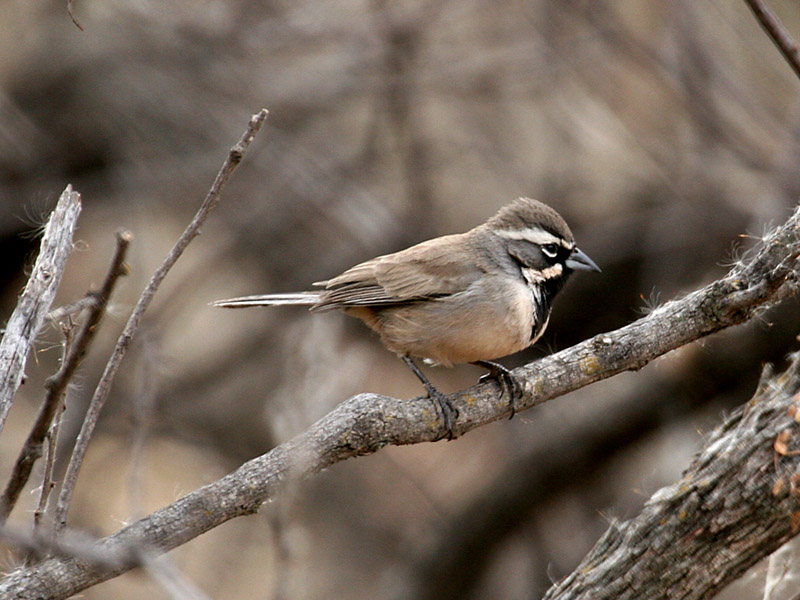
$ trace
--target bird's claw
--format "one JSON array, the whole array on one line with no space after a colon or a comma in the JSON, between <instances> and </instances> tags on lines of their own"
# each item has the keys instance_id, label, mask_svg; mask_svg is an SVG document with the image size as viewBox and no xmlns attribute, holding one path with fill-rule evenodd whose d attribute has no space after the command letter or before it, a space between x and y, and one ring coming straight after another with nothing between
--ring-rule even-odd
<instances>
[{"instance_id":1,"label":"bird's claw","mask_svg":"<svg viewBox=\"0 0 800 600\"><path fill-rule=\"evenodd\" d=\"M447 396L438 391L422 372L408 355L401 356L401 358L423 384L428 394L428 396L437 406L442 417L443 425L445 432L438 440L446 436L449 441L455 438L453 427L459 415L459 411L454 407Z\"/></svg>"},{"instance_id":2,"label":"bird's claw","mask_svg":"<svg viewBox=\"0 0 800 600\"><path fill-rule=\"evenodd\" d=\"M459 411L452 404L447 396L440 392L432 386L427 389L429 398L436 404L442 417L443 427L446 433L441 437L447 437L448 440L453 440L455 436L453 428L456 421L459 415Z\"/></svg>"},{"instance_id":3,"label":"bird's claw","mask_svg":"<svg viewBox=\"0 0 800 600\"><path fill-rule=\"evenodd\" d=\"M490 371L480 377L478 381L483 382L492 379L496 381L500 387L501 397L507 394L511 411L509 419L513 418L516 413L516 400L523 397L523 386L515 376L507 368L500 364L487 361L473 363Z\"/></svg>"}]
</instances>

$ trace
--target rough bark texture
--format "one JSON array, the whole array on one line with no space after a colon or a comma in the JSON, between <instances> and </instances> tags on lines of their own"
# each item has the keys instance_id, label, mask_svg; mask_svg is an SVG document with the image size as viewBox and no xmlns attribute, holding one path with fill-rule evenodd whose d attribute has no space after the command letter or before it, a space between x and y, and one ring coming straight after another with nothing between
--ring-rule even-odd
<instances>
[{"instance_id":1,"label":"rough bark texture","mask_svg":"<svg viewBox=\"0 0 800 600\"><path fill-rule=\"evenodd\" d=\"M39 254L25 288L5 328L0 346L0 432L3 427L14 397L22 380L27 356L49 310L59 285L67 259L71 251L73 234L81 208L80 195L68 185L62 194L45 228L40 247Z\"/></svg>"},{"instance_id":2,"label":"rough bark texture","mask_svg":"<svg viewBox=\"0 0 800 600\"><path fill-rule=\"evenodd\" d=\"M441 418L429 399L402 400L364 393L346 401L298 437L243 465L239 469L98 542L101 552L118 560L117 568L99 568L74 557L54 558L10 574L0 585L0 596L13 599L64 598L137 566L137 553L170 550L232 518L254 512L265 502L279 494L290 481L303 478L350 457L372 453L388 444L408 444L437 440L443 435ZM708 334L745 321L793 285L800 245L800 209L780 228L766 238L751 258L736 266L728 276L679 300L667 303L644 318L618 330L602 334L515 371L524 382L524 397L517 402L517 410L528 408L623 371L640 368L653 359ZM677 487L679 503L662 494L649 504L642 517L650 524L672 521L677 538L664 528L656 546L639 544L645 530L621 528L603 539L589 566L578 570L575 579L601 572L598 564L604 556L629 560L614 560L615 596L637 583L638 597L650 597L644 583L663 588L654 575L663 576L664 564L640 573L647 560L692 536L715 561L696 562L697 556L671 565L678 571L690 568L693 589L716 589L789 537L787 523L794 500L764 494L763 484L751 493L749 505L725 505L726 495L713 494L724 487L701 487L702 478L692 488ZM510 408L494 382L482 383L453 396L452 401L460 412L454 431L459 434L509 415ZM734 480L733 486L742 486L737 471L727 466L731 448L720 442L713 445L700 462L705 474L716 473ZM781 419L770 429L757 417L754 435L741 445L747 456L760 452L773 435L792 420ZM691 514L722 512L707 529L677 527ZM762 543L754 530L755 522L742 519L752 508L753 497L771 509L761 511L758 526L770 534ZM569 595L572 585L568 581L558 588L568 597L580 597L595 587L577 587L579 596ZM746 465L765 469L773 464L761 454ZM738 429L737 420L723 428L722 435ZM703 570L714 575L700 582ZM749 425L742 425L742 435L747 434ZM750 424L746 413L741 423ZM626 553L626 543L634 549Z\"/></svg>"},{"instance_id":3,"label":"rough bark texture","mask_svg":"<svg viewBox=\"0 0 800 600\"><path fill-rule=\"evenodd\" d=\"M796 534L800 523L800 457L796 452L800 446L800 354L795 354L787 371L778 376L765 379L753 398L715 431L679 481L653 495L636 518L621 524L614 524L574 572L547 592L546 600L609 599L693 599L710 598L760 560L771 553Z\"/></svg>"}]
</instances>

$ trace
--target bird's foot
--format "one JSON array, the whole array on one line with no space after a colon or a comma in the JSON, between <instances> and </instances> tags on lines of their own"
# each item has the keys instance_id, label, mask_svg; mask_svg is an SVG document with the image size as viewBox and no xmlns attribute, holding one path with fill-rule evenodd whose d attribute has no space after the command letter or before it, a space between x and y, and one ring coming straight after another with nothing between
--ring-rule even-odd
<instances>
[{"instance_id":1,"label":"bird's foot","mask_svg":"<svg viewBox=\"0 0 800 600\"><path fill-rule=\"evenodd\" d=\"M417 366L409 356L401 356L403 360L423 384L427 392L428 396L438 408L442 418L444 433L439 439L446 437L450 441L455 437L453 428L460 412L454 407L446 395L438 391Z\"/></svg>"},{"instance_id":2,"label":"bird's foot","mask_svg":"<svg viewBox=\"0 0 800 600\"><path fill-rule=\"evenodd\" d=\"M447 396L432 386L428 387L426 386L429 398L437 405L443 421L443 428L445 433L442 437L446 436L449 441L455 438L453 428L460 412L454 407Z\"/></svg>"},{"instance_id":3,"label":"bird's foot","mask_svg":"<svg viewBox=\"0 0 800 600\"><path fill-rule=\"evenodd\" d=\"M500 364L488 361L477 361L471 364L487 369L489 371L478 379L482 382L491 379L496 380L500 386L501 396L507 395L509 399L509 404L511 411L509 419L513 418L516 413L516 400L523 397L523 387L517 378L513 376L509 369Z\"/></svg>"}]
</instances>

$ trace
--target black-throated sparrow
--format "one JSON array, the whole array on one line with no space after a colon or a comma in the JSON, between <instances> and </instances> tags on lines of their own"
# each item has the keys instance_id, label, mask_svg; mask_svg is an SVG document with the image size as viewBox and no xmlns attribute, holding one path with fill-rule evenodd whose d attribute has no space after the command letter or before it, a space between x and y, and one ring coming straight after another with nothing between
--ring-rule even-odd
<instances>
[{"instance_id":1,"label":"black-throated sparrow","mask_svg":"<svg viewBox=\"0 0 800 600\"><path fill-rule=\"evenodd\" d=\"M380 256L352 267L337 277L313 284L320 290L292 293L260 295L216 301L213 306L232 308L274 305L310 305L312 311L339 309L362 320L379 335L383 344L402 358L424 385L430 397L439 404L447 436L452 438L452 428L457 412L446 397L431 384L411 358L418 357L435 364L471 363L489 369L488 375L498 379L502 389L509 391L513 416L514 400L520 388L507 369L490 361L522 350L535 342L548 324L552 301L573 270L600 271L597 265L577 247L568 225L555 210L536 200L520 198L504 207L487 222L465 233L444 236L423 242L396 253Z\"/></svg>"}]
</instances>

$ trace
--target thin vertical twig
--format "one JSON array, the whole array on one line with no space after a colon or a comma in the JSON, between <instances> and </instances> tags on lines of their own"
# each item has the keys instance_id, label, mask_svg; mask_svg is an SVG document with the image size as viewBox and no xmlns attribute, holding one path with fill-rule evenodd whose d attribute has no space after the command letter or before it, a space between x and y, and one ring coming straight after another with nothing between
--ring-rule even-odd
<instances>
[{"instance_id":1,"label":"thin vertical twig","mask_svg":"<svg viewBox=\"0 0 800 600\"><path fill-rule=\"evenodd\" d=\"M62 194L46 225L42 239L39 254L25 288L7 324L0 346L0 430L1 432L14 397L22 380L27 357L48 312L62 277L66 262L72 248L72 239L81 207L80 195L69 184Z\"/></svg>"},{"instance_id":2,"label":"thin vertical twig","mask_svg":"<svg viewBox=\"0 0 800 600\"><path fill-rule=\"evenodd\" d=\"M192 220L177 241L142 293L117 341L114 351L108 361L90 402L69 463L57 503L54 526L56 535L66 526L66 517L82 463L101 411L107 399L117 371L143 316L162 281L188 245L199 233L202 225L220 201L221 193L268 114L265 108L258 113L252 116L246 130L238 142L231 148L206 197Z\"/></svg>"},{"instance_id":3,"label":"thin vertical twig","mask_svg":"<svg viewBox=\"0 0 800 600\"><path fill-rule=\"evenodd\" d=\"M128 231L117 232L117 246L110 268L101 289L95 293L98 301L91 311L85 323L81 326L58 371L45 382L46 394L34 425L18 457L8 483L0 499L0 525L5 522L16 503L23 488L28 480L34 464L42 456L43 443L52 423L65 390L78 367L94 336L104 313L107 302L119 277L125 273L124 260L132 236Z\"/></svg>"},{"instance_id":4,"label":"thin vertical twig","mask_svg":"<svg viewBox=\"0 0 800 600\"><path fill-rule=\"evenodd\" d=\"M73 23L79 30L84 31L84 28L77 19L73 11L73 0L67 0L67 11Z\"/></svg>"},{"instance_id":5,"label":"thin vertical twig","mask_svg":"<svg viewBox=\"0 0 800 600\"><path fill-rule=\"evenodd\" d=\"M46 435L47 445L45 449L46 453L45 465L43 473L38 505L33 514L33 527L36 534L40 533L42 520L45 513L50 495L55 485L53 478L58 435L61 417L65 409L66 393L66 388L62 393L50 427ZM74 340L73 331L74 325L70 316L69 323L62 323L62 331L65 338L62 357L62 364L66 361Z\"/></svg>"},{"instance_id":6,"label":"thin vertical twig","mask_svg":"<svg viewBox=\"0 0 800 600\"><path fill-rule=\"evenodd\" d=\"M33 516L33 522L34 532L39 533L41 529L42 520L46 512L50 496L55 486L53 477L58 440L60 430L61 418L66 407L64 401L62 401L47 436L46 457L39 502ZM64 398L67 396L65 390Z\"/></svg>"},{"instance_id":7,"label":"thin vertical twig","mask_svg":"<svg viewBox=\"0 0 800 600\"><path fill-rule=\"evenodd\" d=\"M764 30L776 46L797 76L800 77L800 48L797 43L788 32L776 15L763 0L744 0L749 7Z\"/></svg>"}]
</instances>

